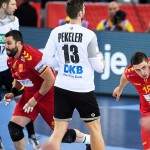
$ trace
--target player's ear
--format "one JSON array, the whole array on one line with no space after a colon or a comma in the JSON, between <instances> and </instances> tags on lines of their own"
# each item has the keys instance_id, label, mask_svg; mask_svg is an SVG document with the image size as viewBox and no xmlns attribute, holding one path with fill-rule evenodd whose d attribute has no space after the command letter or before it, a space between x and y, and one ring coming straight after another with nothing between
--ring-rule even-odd
<instances>
[{"instance_id":1,"label":"player's ear","mask_svg":"<svg viewBox=\"0 0 150 150\"><path fill-rule=\"evenodd\" d=\"M22 45L21 41L17 41L17 46Z\"/></svg>"},{"instance_id":2,"label":"player's ear","mask_svg":"<svg viewBox=\"0 0 150 150\"><path fill-rule=\"evenodd\" d=\"M7 3L2 3L2 8L5 9L7 8Z\"/></svg>"},{"instance_id":3,"label":"player's ear","mask_svg":"<svg viewBox=\"0 0 150 150\"><path fill-rule=\"evenodd\" d=\"M78 17L82 18L83 17L83 13L84 12L80 11L79 10Z\"/></svg>"}]
</instances>

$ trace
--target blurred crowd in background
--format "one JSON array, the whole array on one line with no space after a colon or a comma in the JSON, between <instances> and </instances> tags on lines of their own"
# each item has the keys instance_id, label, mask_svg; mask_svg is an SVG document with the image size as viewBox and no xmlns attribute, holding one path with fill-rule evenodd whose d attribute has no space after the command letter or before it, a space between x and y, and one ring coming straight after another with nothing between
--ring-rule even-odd
<instances>
[{"instance_id":1,"label":"blurred crowd in background","mask_svg":"<svg viewBox=\"0 0 150 150\"><path fill-rule=\"evenodd\" d=\"M84 19L82 23L83 26L90 29L100 31L100 30L115 31L137 32L149 32L150 30L150 15L149 10L150 4L150 0L120 0L116 1L108 0L85 0L86 4L90 7L86 7L86 14ZM62 14L66 12L65 11L65 1L41 0L17 0L17 5L18 9L16 11L14 15L16 15L19 19L20 26L40 27L53 28L59 25L61 25L69 22L69 17L64 15L63 17ZM57 14L53 15L54 11L53 7L57 7L57 4L59 5L58 7L64 7L61 11L57 12L57 9L55 10ZM64 6L60 6L60 4L63 4ZM56 18L57 20L58 23L56 23ZM52 5L54 6L49 6Z\"/></svg>"}]
</instances>

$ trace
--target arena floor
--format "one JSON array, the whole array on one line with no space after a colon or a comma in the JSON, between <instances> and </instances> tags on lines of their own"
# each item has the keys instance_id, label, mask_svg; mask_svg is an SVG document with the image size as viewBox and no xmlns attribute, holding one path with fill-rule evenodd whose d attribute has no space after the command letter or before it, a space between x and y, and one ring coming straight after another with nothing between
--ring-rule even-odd
<instances>
[{"instance_id":1,"label":"arena floor","mask_svg":"<svg viewBox=\"0 0 150 150\"><path fill-rule=\"evenodd\" d=\"M140 132L140 128L139 121L140 117L139 108L139 102L138 98L136 98L122 97L120 101L116 102L114 98L110 96L97 96L99 104L100 104L102 129L103 134L106 145L106 150L142 150ZM7 125L11 117L13 110L15 106L15 102L12 102L10 105L6 106L5 105L3 101L0 104L0 134L3 140L3 144L4 144L6 150L12 150L14 149L8 132ZM36 132L39 137L39 141L42 143L47 140L52 131L51 130L43 120L40 115L39 115L34 124ZM70 128L76 128L86 133L88 133L88 132L84 124L80 119L78 114L76 110L75 110L74 114L73 119L70 123ZM75 143L71 144L62 144L61 149L62 150L84 150L86 149L84 144L82 143ZM32 148L27 142L27 150L32 150ZM27 134L25 129L24 131L27 139Z\"/></svg>"}]
</instances>

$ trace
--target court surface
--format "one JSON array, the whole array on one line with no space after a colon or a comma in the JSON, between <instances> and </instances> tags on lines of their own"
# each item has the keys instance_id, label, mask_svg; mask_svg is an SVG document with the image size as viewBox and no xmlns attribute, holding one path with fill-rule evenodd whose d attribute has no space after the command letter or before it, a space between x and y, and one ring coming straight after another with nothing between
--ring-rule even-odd
<instances>
[{"instance_id":1,"label":"court surface","mask_svg":"<svg viewBox=\"0 0 150 150\"><path fill-rule=\"evenodd\" d=\"M139 122L140 118L139 107L139 102L138 98L122 97L120 101L118 103L113 97L109 96L97 96L98 101L100 106L101 116L101 120L102 130L104 138L106 145L106 150L142 150L140 132L140 126ZM7 125L11 117L13 110L15 106L15 102L11 102L11 104L7 106L6 107L3 101L0 104L0 134L3 140L3 144L4 144L6 150L12 150L14 149L8 132ZM43 120L40 115L39 115L34 124L36 132L39 137L39 141L42 143L47 140L52 131L51 130ZM83 132L88 133L88 132L84 124L80 119L77 111L75 110L74 114L73 119L70 123L70 128L76 128ZM84 150L86 149L84 144L82 143L75 143L71 144L62 144L61 149L62 150ZM32 148L27 142L27 150L32 150ZM26 130L24 130L26 139L27 141L27 135Z\"/></svg>"}]
</instances>

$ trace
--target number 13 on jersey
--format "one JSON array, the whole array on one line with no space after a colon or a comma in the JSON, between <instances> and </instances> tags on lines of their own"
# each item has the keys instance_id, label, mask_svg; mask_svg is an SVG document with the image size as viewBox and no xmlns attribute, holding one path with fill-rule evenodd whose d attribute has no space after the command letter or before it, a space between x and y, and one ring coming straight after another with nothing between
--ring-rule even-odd
<instances>
[{"instance_id":1,"label":"number 13 on jersey","mask_svg":"<svg viewBox=\"0 0 150 150\"><path fill-rule=\"evenodd\" d=\"M64 68L64 72L67 73L78 74L82 74L83 72L83 67L81 66L79 66L69 65L70 61L71 62L75 64L79 63L80 59L79 58L78 51L78 47L76 45L72 45L68 46L66 43L62 48L64 51L64 57L66 65L65 63Z\"/></svg>"}]
</instances>

